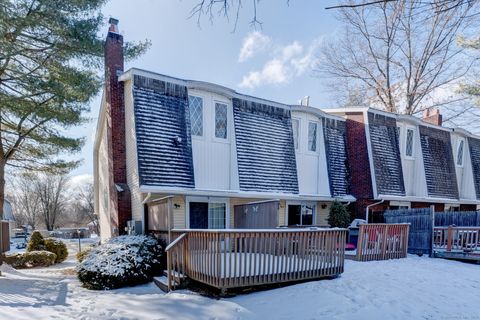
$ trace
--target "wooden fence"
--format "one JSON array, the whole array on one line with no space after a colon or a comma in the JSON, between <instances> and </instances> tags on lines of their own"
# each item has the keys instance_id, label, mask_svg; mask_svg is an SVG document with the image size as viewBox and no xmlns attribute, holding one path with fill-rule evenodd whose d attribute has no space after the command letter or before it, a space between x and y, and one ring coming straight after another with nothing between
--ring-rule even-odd
<instances>
[{"instance_id":1,"label":"wooden fence","mask_svg":"<svg viewBox=\"0 0 480 320\"><path fill-rule=\"evenodd\" d=\"M409 224L360 224L359 235L357 246L356 259L358 261L366 261L381 260L405 258L407 256L409 232Z\"/></svg>"},{"instance_id":2,"label":"wooden fence","mask_svg":"<svg viewBox=\"0 0 480 320\"><path fill-rule=\"evenodd\" d=\"M343 272L344 265L345 245L347 229L320 229L312 230L308 229L248 230L235 229L233 230L173 230L172 235L173 242L166 248L169 290L177 284L175 280L184 275L192 279L223 290L229 288L252 286L335 276Z\"/></svg>"},{"instance_id":3,"label":"wooden fence","mask_svg":"<svg viewBox=\"0 0 480 320\"><path fill-rule=\"evenodd\" d=\"M9 226L9 222L7 221L0 221L0 227L2 228L1 233L2 239L1 244L2 242L2 246L0 246L0 253L6 252L10 250L10 243Z\"/></svg>"},{"instance_id":4,"label":"wooden fence","mask_svg":"<svg viewBox=\"0 0 480 320\"><path fill-rule=\"evenodd\" d=\"M409 223L410 225L409 231L408 248L408 253L415 253L430 254L431 250L432 234L432 230L433 212L431 208L426 208L422 209L412 209L390 210L385 211L384 215L386 223L392 224L395 223Z\"/></svg>"},{"instance_id":5,"label":"wooden fence","mask_svg":"<svg viewBox=\"0 0 480 320\"><path fill-rule=\"evenodd\" d=\"M384 215L386 223L410 223L409 240L409 253L417 253L430 254L432 251L432 239L433 227L454 225L459 226L480 226L480 212L476 211L464 212L434 212L432 208L425 208L421 209L411 209L389 210L385 211Z\"/></svg>"}]
</instances>

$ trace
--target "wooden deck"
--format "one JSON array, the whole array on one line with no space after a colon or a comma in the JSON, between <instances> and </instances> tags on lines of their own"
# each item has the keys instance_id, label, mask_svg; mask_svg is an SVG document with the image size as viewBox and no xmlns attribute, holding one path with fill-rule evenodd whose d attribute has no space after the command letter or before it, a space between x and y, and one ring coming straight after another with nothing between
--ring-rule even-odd
<instances>
[{"instance_id":1,"label":"wooden deck","mask_svg":"<svg viewBox=\"0 0 480 320\"><path fill-rule=\"evenodd\" d=\"M223 290L227 289L294 281L298 281L335 276L343 272L345 248L347 229L311 229L285 229L251 230L236 229L228 230L172 230L172 243L166 248L167 256L167 268L168 290L174 289L179 283L176 279L181 275L213 287Z\"/></svg>"},{"instance_id":2,"label":"wooden deck","mask_svg":"<svg viewBox=\"0 0 480 320\"><path fill-rule=\"evenodd\" d=\"M465 227L450 226L446 227L435 227L433 233L433 253L434 257L464 260L472 260L480 262L480 227Z\"/></svg>"},{"instance_id":3,"label":"wooden deck","mask_svg":"<svg viewBox=\"0 0 480 320\"><path fill-rule=\"evenodd\" d=\"M347 257L359 261L368 261L394 259L404 258L407 256L409 232L409 224L399 223L401 224L364 224L360 225L357 247L355 255L347 255Z\"/></svg>"}]
</instances>

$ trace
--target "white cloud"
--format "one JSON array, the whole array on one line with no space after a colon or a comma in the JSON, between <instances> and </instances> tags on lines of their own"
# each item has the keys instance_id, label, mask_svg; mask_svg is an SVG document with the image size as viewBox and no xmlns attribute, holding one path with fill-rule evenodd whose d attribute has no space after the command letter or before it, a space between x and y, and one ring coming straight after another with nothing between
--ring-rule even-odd
<instances>
[{"instance_id":1,"label":"white cloud","mask_svg":"<svg viewBox=\"0 0 480 320\"><path fill-rule=\"evenodd\" d=\"M93 183L93 175L91 174L80 174L82 175L78 175L70 177L69 182L69 186L71 189L75 189L84 185L88 183Z\"/></svg>"},{"instance_id":2,"label":"white cloud","mask_svg":"<svg viewBox=\"0 0 480 320\"><path fill-rule=\"evenodd\" d=\"M253 57L255 54L264 50L270 45L271 41L270 37L267 36L258 31L255 31L250 33L244 38L242 47L240 51L238 61L243 62Z\"/></svg>"},{"instance_id":3,"label":"white cloud","mask_svg":"<svg viewBox=\"0 0 480 320\"><path fill-rule=\"evenodd\" d=\"M321 39L316 39L311 43L306 51L300 42L295 41L285 46L281 46L274 50L274 54L270 58L263 66L260 70L252 71L244 76L239 86L243 88L247 88L251 89L263 85L273 84L275 85L287 83L293 78L300 76L309 70L310 70L317 60L315 53L321 42Z\"/></svg>"}]
</instances>

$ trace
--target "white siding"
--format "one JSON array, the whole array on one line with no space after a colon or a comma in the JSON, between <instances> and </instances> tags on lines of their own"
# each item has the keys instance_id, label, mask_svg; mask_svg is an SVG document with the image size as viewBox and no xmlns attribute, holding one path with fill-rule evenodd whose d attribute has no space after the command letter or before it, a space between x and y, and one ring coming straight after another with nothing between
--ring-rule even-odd
<instances>
[{"instance_id":1,"label":"white siding","mask_svg":"<svg viewBox=\"0 0 480 320\"><path fill-rule=\"evenodd\" d=\"M126 155L127 177L127 183L129 187L131 195L132 218L133 220L142 221L142 230L145 230L144 212L144 208L142 203L143 197L139 190L139 178L136 141L135 126L135 119L133 105L132 81L127 81L125 84L125 113L126 147Z\"/></svg>"},{"instance_id":2,"label":"white siding","mask_svg":"<svg viewBox=\"0 0 480 320\"><path fill-rule=\"evenodd\" d=\"M95 181L96 205L95 210L99 217L99 223L101 239L104 240L108 239L112 237L112 228L110 215L110 211L114 209L113 205L110 201L111 198L110 193L110 183L108 150L107 127L107 117L103 117L103 121L98 127L97 136L99 142L95 151Z\"/></svg>"},{"instance_id":3,"label":"white siding","mask_svg":"<svg viewBox=\"0 0 480 320\"><path fill-rule=\"evenodd\" d=\"M460 199L465 199L476 200L476 196L474 184L472 167L471 163L470 152L468 144L468 140L465 136L455 133L451 133L451 141L456 171L457 181ZM457 166L457 150L458 144L463 139L464 143L463 166Z\"/></svg>"},{"instance_id":4,"label":"white siding","mask_svg":"<svg viewBox=\"0 0 480 320\"><path fill-rule=\"evenodd\" d=\"M196 189L229 190L238 190L238 173L236 161L233 118L233 112L231 100L217 94L193 89L189 91L189 95L201 97L203 100L203 136L196 136L192 135L192 149L194 169L195 183ZM227 121L228 125L227 130L227 139L220 139L215 137L215 103L218 102L227 105Z\"/></svg>"},{"instance_id":5,"label":"white siding","mask_svg":"<svg viewBox=\"0 0 480 320\"><path fill-rule=\"evenodd\" d=\"M405 190L406 196L423 197L427 197L427 190L424 166L423 157L420 140L419 127L415 124L397 120L397 125L400 130L400 150ZM405 153L406 143L406 131L408 127L414 129L413 157L406 157Z\"/></svg>"},{"instance_id":6,"label":"white siding","mask_svg":"<svg viewBox=\"0 0 480 320\"><path fill-rule=\"evenodd\" d=\"M315 116L304 112L292 112L292 119L296 119L299 120L299 124L298 147L296 151L297 174L300 194L330 196L329 180L328 175L322 123L321 118ZM314 152L308 150L308 126L309 122L313 122L317 123L317 150Z\"/></svg>"}]
</instances>

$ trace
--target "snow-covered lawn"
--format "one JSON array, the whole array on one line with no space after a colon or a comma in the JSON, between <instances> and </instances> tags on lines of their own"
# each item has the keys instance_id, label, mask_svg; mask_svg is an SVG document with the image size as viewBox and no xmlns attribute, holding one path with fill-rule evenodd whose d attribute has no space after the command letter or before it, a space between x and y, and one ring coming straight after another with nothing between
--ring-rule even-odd
<instances>
[{"instance_id":1,"label":"snow-covered lawn","mask_svg":"<svg viewBox=\"0 0 480 320\"><path fill-rule=\"evenodd\" d=\"M89 291L82 288L71 271L74 264L73 253L65 263L48 268L16 271L2 266L4 277L0 278L0 319L202 319L409 319L480 319L480 266L476 265L425 257L410 256L406 259L377 262L362 262L346 261L345 273L337 279L311 282L219 300L206 298L186 290L165 294L152 284L110 291ZM74 243L68 245L74 252Z\"/></svg>"}]
</instances>

